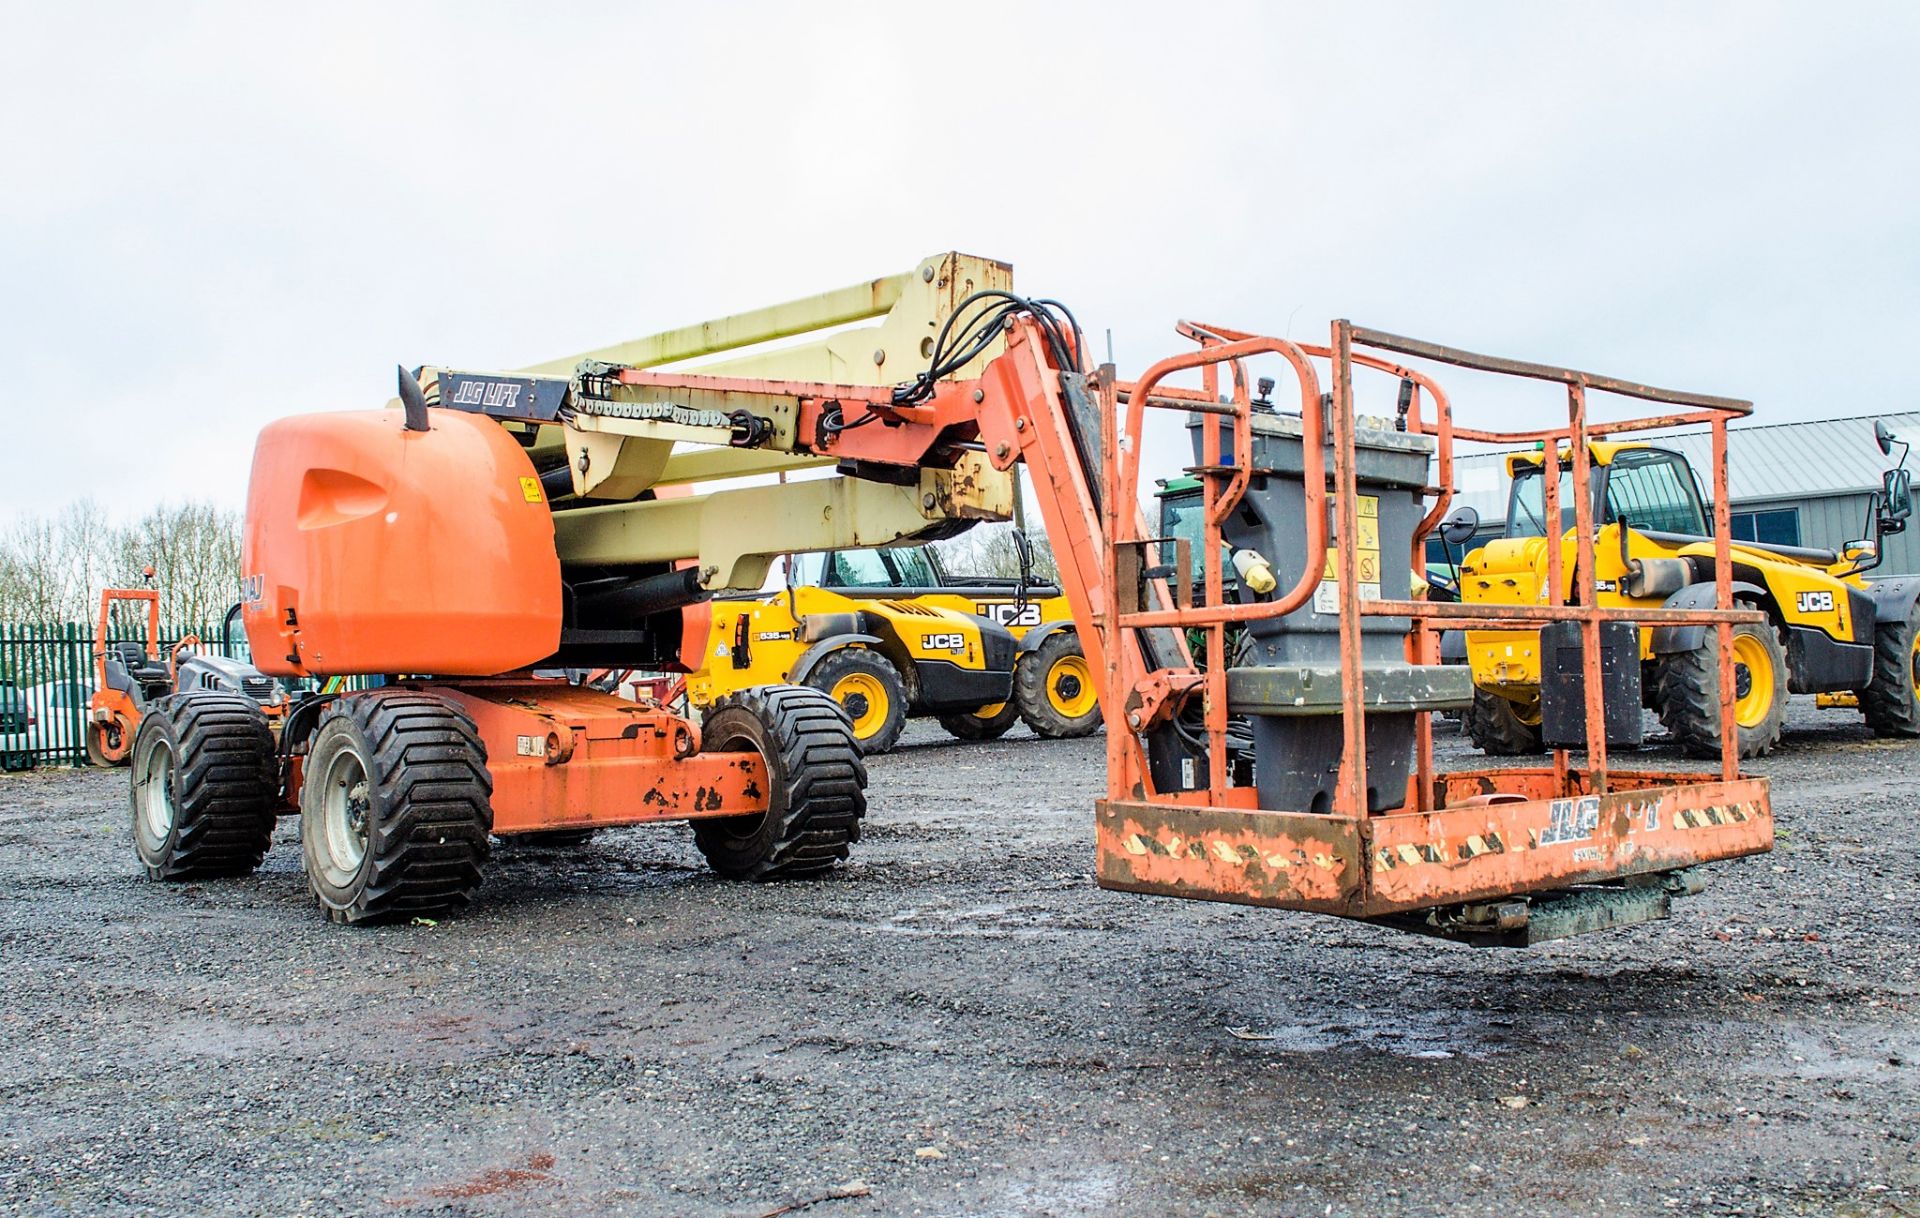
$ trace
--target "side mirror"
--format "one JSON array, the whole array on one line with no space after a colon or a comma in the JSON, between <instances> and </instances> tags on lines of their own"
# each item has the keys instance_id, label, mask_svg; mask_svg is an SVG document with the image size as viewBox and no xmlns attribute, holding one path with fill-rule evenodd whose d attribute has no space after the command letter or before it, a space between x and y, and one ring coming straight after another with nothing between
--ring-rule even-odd
<instances>
[{"instance_id":1,"label":"side mirror","mask_svg":"<svg viewBox=\"0 0 1920 1218\"><path fill-rule=\"evenodd\" d=\"M1476 509L1468 505L1461 505L1453 510L1441 524L1440 533L1443 541L1452 546L1462 546L1471 540L1479 529L1480 519Z\"/></svg>"},{"instance_id":2,"label":"side mirror","mask_svg":"<svg viewBox=\"0 0 1920 1218\"><path fill-rule=\"evenodd\" d=\"M1023 582L1030 582L1034 565L1034 555L1031 543L1023 530L1017 528L1012 531L1013 542L1015 546L1020 576Z\"/></svg>"},{"instance_id":3,"label":"side mirror","mask_svg":"<svg viewBox=\"0 0 1920 1218\"><path fill-rule=\"evenodd\" d=\"M1841 551L1841 559L1850 564L1870 563L1878 557L1879 549L1877 541L1872 539L1859 539L1845 543Z\"/></svg>"},{"instance_id":4,"label":"side mirror","mask_svg":"<svg viewBox=\"0 0 1920 1218\"><path fill-rule=\"evenodd\" d=\"M1883 477L1883 510L1887 518L1893 521L1904 521L1912 512L1912 472L1902 468L1886 471Z\"/></svg>"},{"instance_id":5,"label":"side mirror","mask_svg":"<svg viewBox=\"0 0 1920 1218\"><path fill-rule=\"evenodd\" d=\"M1897 442L1897 438L1886 425L1883 420L1876 420L1874 424L1874 433L1876 442L1882 454L1891 458L1893 445Z\"/></svg>"}]
</instances>

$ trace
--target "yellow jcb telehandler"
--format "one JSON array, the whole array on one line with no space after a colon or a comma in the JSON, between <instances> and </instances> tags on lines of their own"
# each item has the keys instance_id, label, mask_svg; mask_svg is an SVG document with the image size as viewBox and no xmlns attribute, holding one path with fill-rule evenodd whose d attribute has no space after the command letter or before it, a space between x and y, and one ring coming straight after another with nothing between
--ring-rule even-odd
<instances>
[{"instance_id":1,"label":"yellow jcb telehandler","mask_svg":"<svg viewBox=\"0 0 1920 1218\"><path fill-rule=\"evenodd\" d=\"M788 683L821 689L846 709L866 755L891 750L911 715L933 715L953 736L966 740L995 739L1023 719L1036 734L1050 738L1084 736L1098 727L1100 716L1095 688L1066 599L1058 587L1033 582L1030 547L1018 536L1024 574L1015 578L960 576L948 571L934 548L919 546L806 553L793 556L786 566L786 586L767 593L711 600L703 665L686 679L691 706L704 710L747 688Z\"/></svg>"},{"instance_id":2,"label":"yellow jcb telehandler","mask_svg":"<svg viewBox=\"0 0 1920 1218\"><path fill-rule=\"evenodd\" d=\"M1779 742L1788 693L1852 694L1873 731L1884 736L1920 736L1916 673L1920 668L1920 578L1865 579L1879 563L1881 538L1902 531L1912 508L1904 444L1878 423L1875 438L1887 456L1900 444L1901 464L1886 473L1872 510L1872 536L1829 550L1734 540L1734 594L1739 608L1763 610L1767 622L1740 624L1732 638L1739 754L1762 756ZM1594 600L1601 607L1698 608L1713 604L1713 543L1700 484L1683 454L1654 445L1591 440L1593 519L1598 522ZM1554 596L1547 589L1549 534L1559 533L1564 556L1575 549L1569 458L1561 448L1557 488L1544 477L1545 452L1511 453L1506 464L1512 480L1505 534L1465 557L1459 593L1467 604L1578 603L1571 558L1562 560L1565 586ZM1552 630L1468 630L1465 643L1477 691L1465 725L1474 744L1491 755L1538 753L1577 730L1577 710L1556 724L1553 698L1542 693L1567 656ZM1719 753L1719 663L1715 632L1695 625L1633 626L1622 623L1609 641L1608 666L1636 687L1678 745L1694 756ZM1617 743L1639 744L1640 716L1623 712L1608 728Z\"/></svg>"}]
</instances>

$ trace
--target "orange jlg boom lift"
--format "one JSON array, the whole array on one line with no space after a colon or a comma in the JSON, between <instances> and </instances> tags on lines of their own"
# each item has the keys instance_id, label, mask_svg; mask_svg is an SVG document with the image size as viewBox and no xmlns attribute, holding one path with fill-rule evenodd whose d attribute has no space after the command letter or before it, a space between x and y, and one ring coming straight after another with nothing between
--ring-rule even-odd
<instances>
[{"instance_id":1,"label":"orange jlg boom lift","mask_svg":"<svg viewBox=\"0 0 1920 1218\"><path fill-rule=\"evenodd\" d=\"M1013 296L1002 265L947 254L918 267L917 278L948 293L912 376L883 386L642 368L616 359L584 359L567 375L403 371L400 408L290 417L264 429L255 456L245 534L245 624L257 663L277 675L370 677L377 686L307 701L274 741L257 706L218 694L181 694L144 718L135 747L132 800L137 853L156 879L245 872L260 862L276 815L298 809L311 885L328 915L346 922L443 913L468 901L496 836L686 819L715 870L751 879L818 871L847 856L865 809L865 773L843 712L818 692L789 686L746 691L701 723L535 672L564 664L665 669L705 652L699 603L718 590L758 587L778 553L917 540L1008 514L1008 471L1026 462L1098 689L1107 731L1108 788L1095 813L1096 876L1106 888L1324 912L1480 942L1517 944L1666 915L1670 896L1697 888L1696 865L1771 848L1767 782L1738 773L1726 634L1745 614L1730 599L1725 425L1750 405L1416 342L1337 321L1325 346L1183 323L1193 345L1128 382L1089 364L1080 328L1060 305ZM1563 446L1571 463L1576 588L1594 584L1588 438L1703 422L1713 432L1718 609L1631 611L1634 622L1706 624L1721 631L1723 753L1715 773L1610 769L1603 710L1618 695L1602 665L1603 628L1627 612L1588 605L1470 606L1404 598L1426 537L1447 511L1455 440ZM1436 773L1428 718L1471 698L1464 670L1437 663L1438 629L1469 624L1528 628L1574 621L1581 645L1558 685L1584 706L1587 750L1538 768ZM1149 534L1137 504L1146 410L1185 416L1204 493L1203 588L1187 587L1191 550ZM1393 356L1564 385L1566 422L1511 434L1457 428L1441 384ZM674 461L732 473L832 464L836 477L684 494ZM1284 363L1298 392L1298 415L1269 409L1248 390L1253 360ZM1661 417L1591 423L1590 392L1669 406ZM1380 379L1386 416L1360 413L1355 370ZM1229 665L1228 626L1249 636ZM1226 554L1242 577L1225 591Z\"/></svg>"}]
</instances>

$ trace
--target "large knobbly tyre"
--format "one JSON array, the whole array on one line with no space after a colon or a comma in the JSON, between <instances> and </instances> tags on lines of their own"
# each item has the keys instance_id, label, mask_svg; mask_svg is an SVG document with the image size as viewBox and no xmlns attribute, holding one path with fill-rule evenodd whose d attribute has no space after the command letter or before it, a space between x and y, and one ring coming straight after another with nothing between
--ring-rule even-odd
<instances>
[{"instance_id":1,"label":"large knobbly tyre","mask_svg":"<svg viewBox=\"0 0 1920 1218\"><path fill-rule=\"evenodd\" d=\"M939 715L938 721L948 732L960 740L979 741L996 739L1004 735L1019 718L1019 706L1010 698L1005 702L981 708L977 712Z\"/></svg>"},{"instance_id":2,"label":"large knobbly tyre","mask_svg":"<svg viewBox=\"0 0 1920 1218\"><path fill-rule=\"evenodd\" d=\"M131 808L134 849L149 878L157 880L181 880L243 875L257 868L269 848L276 818L277 777L273 741L264 713L253 700L232 694L194 692L161 698L144 713L132 750Z\"/></svg>"},{"instance_id":3,"label":"large knobbly tyre","mask_svg":"<svg viewBox=\"0 0 1920 1218\"><path fill-rule=\"evenodd\" d=\"M880 755L893 749L905 727L908 699L904 683L894 665L881 654L863 647L845 647L826 655L807 677L807 684L841 706L851 722L854 736L865 755Z\"/></svg>"},{"instance_id":4,"label":"large knobbly tyre","mask_svg":"<svg viewBox=\"0 0 1920 1218\"><path fill-rule=\"evenodd\" d=\"M1075 738L1090 735L1102 722L1094 676L1074 633L1062 630L1047 637L1036 649L1021 656L1015 667L1014 698L1021 719L1039 736L1050 738Z\"/></svg>"},{"instance_id":5,"label":"large knobbly tyre","mask_svg":"<svg viewBox=\"0 0 1920 1218\"><path fill-rule=\"evenodd\" d=\"M1764 757L1781 738L1790 680L1784 649L1772 624L1745 623L1732 628L1735 669L1735 716L1739 758ZM1657 689L1658 716L1675 741L1690 757L1717 758L1720 754L1719 645L1717 628L1707 627L1699 647L1667 657L1661 667ZM1758 609L1751 601L1737 601L1736 608Z\"/></svg>"},{"instance_id":6,"label":"large knobbly tyre","mask_svg":"<svg viewBox=\"0 0 1920 1218\"><path fill-rule=\"evenodd\" d=\"M1915 604L1903 621L1881 622L1874 632L1874 666L1870 684L1860 692L1860 704L1868 726L1880 737L1920 737L1920 604Z\"/></svg>"},{"instance_id":7,"label":"large knobbly tyre","mask_svg":"<svg viewBox=\"0 0 1920 1218\"><path fill-rule=\"evenodd\" d=\"M1524 719L1514 701L1476 687L1471 705L1464 713L1464 727L1473 745L1484 753L1494 756L1518 756L1538 754L1545 750L1537 710L1531 722Z\"/></svg>"},{"instance_id":8,"label":"large knobbly tyre","mask_svg":"<svg viewBox=\"0 0 1920 1218\"><path fill-rule=\"evenodd\" d=\"M703 729L704 748L710 751L759 751L765 763L769 782L767 811L758 815L694 820L695 842L715 872L730 878L761 880L820 872L847 857L865 811L866 769L844 710L818 690L794 686L768 686L749 689L724 699L708 714Z\"/></svg>"},{"instance_id":9,"label":"large knobbly tyre","mask_svg":"<svg viewBox=\"0 0 1920 1218\"><path fill-rule=\"evenodd\" d=\"M489 848L491 782L483 744L470 718L452 703L424 692L395 688L343 695L328 706L314 735L305 766L301 810L304 857L311 888L330 920L355 923L442 915L465 905L480 883Z\"/></svg>"}]
</instances>

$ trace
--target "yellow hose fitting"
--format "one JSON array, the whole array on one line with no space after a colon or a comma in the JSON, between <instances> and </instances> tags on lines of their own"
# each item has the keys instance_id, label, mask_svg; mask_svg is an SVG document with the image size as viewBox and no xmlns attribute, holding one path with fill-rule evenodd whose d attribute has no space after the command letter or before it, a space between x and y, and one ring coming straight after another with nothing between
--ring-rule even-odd
<instances>
[{"instance_id":1,"label":"yellow hose fitting","mask_svg":"<svg viewBox=\"0 0 1920 1218\"><path fill-rule=\"evenodd\" d=\"M1268 562L1258 552L1251 549L1240 549L1233 552L1232 563L1243 586L1256 594L1268 594L1277 587L1277 581Z\"/></svg>"}]
</instances>

